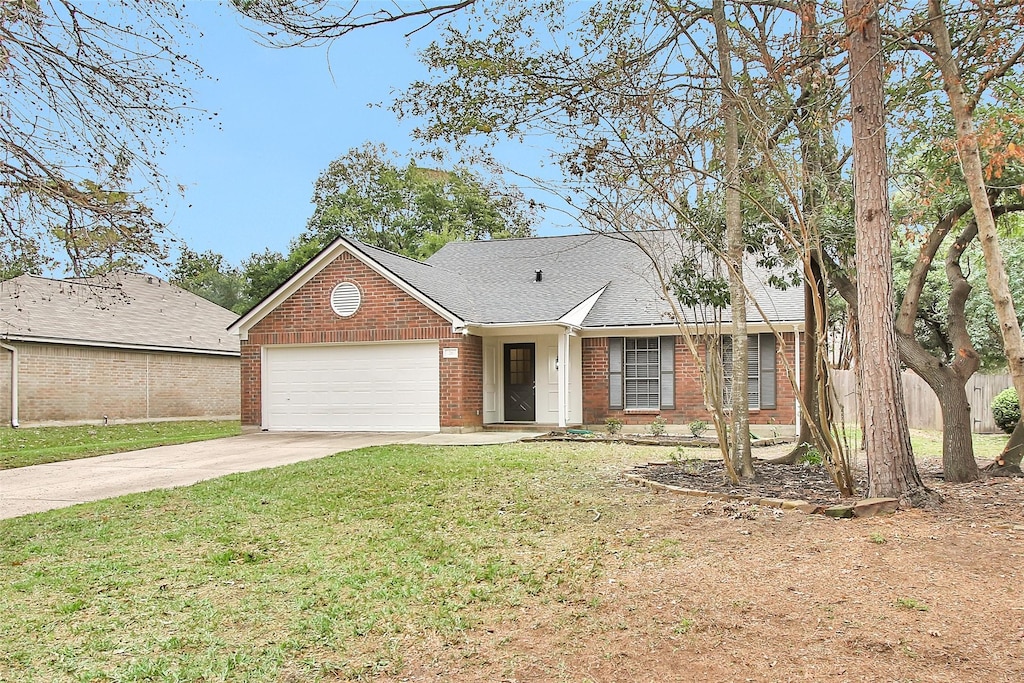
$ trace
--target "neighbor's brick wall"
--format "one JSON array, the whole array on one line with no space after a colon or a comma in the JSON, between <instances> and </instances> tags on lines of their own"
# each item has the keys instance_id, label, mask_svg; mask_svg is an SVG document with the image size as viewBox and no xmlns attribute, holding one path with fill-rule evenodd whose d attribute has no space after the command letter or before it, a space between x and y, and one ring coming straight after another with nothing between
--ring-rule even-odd
<instances>
[{"instance_id":1,"label":"neighbor's brick wall","mask_svg":"<svg viewBox=\"0 0 1024 683\"><path fill-rule=\"evenodd\" d=\"M100 421L105 415L112 421L167 418L234 417L239 416L239 400L236 388L239 380L239 361L237 357L165 352L145 352L44 344L18 343L19 399L19 420L21 424ZM2 414L10 421L10 353L4 352L0 365L6 364L6 372L0 370L0 386L4 387Z\"/></svg>"},{"instance_id":2,"label":"neighbor's brick wall","mask_svg":"<svg viewBox=\"0 0 1024 683\"><path fill-rule=\"evenodd\" d=\"M0 348L0 427L10 425L11 415L11 371L12 367L11 362L12 353L6 349Z\"/></svg>"},{"instance_id":3,"label":"neighbor's brick wall","mask_svg":"<svg viewBox=\"0 0 1024 683\"><path fill-rule=\"evenodd\" d=\"M614 417L630 425L649 424L658 414L670 424L683 425L698 419L710 420L710 413L704 408L699 373L699 366L681 338L676 336L675 361L675 409L668 410L629 412L619 409L613 410L608 407L608 338L588 338L582 338L583 396L584 423L592 425L602 425L608 417ZM777 393L775 409L765 409L751 412L750 418L751 424L795 425L795 396L781 359L777 359L776 378ZM782 334L790 364L794 364L793 333ZM700 357L704 358L704 347L700 344L698 351Z\"/></svg>"},{"instance_id":4,"label":"neighbor's brick wall","mask_svg":"<svg viewBox=\"0 0 1024 683\"><path fill-rule=\"evenodd\" d=\"M459 359L441 359L442 393L440 423L443 428L482 423L476 413L479 409L480 393L472 397L470 387L482 385L482 354L479 341L453 333L450 323L389 282L348 253L343 253L248 331L248 340L242 340L241 400L243 425L261 424L261 349L263 345L439 340L439 347L457 345L460 349ZM339 282L352 282L361 291L361 305L355 314L347 318L338 317L330 307L330 292Z\"/></svg>"}]
</instances>

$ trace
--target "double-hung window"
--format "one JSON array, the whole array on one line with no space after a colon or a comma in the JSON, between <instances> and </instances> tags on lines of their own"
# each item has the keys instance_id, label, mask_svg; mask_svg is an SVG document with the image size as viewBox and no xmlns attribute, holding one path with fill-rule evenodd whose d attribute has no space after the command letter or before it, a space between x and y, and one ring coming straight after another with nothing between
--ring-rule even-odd
<instances>
[{"instance_id":1,"label":"double-hung window","mask_svg":"<svg viewBox=\"0 0 1024 683\"><path fill-rule=\"evenodd\" d=\"M609 339L609 408L635 410L657 410L674 407L674 337L618 337Z\"/></svg>"},{"instance_id":2,"label":"double-hung window","mask_svg":"<svg viewBox=\"0 0 1024 683\"><path fill-rule=\"evenodd\" d=\"M773 334L757 334L748 336L748 361L745 377L738 377L733 364L732 337L725 334L721 339L723 387L723 406L728 410L731 405L733 385L739 382L745 384L747 390L749 410L772 409L776 407L776 341Z\"/></svg>"},{"instance_id":3,"label":"double-hung window","mask_svg":"<svg viewBox=\"0 0 1024 683\"><path fill-rule=\"evenodd\" d=\"M629 409L651 409L656 410L660 408L660 351L659 338L625 338L624 375L624 408Z\"/></svg>"}]
</instances>

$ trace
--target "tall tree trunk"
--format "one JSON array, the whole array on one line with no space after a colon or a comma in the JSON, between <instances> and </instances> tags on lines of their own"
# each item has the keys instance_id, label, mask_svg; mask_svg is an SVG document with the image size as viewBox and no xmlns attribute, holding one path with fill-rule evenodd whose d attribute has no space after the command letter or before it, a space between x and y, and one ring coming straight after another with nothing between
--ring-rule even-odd
<instances>
[{"instance_id":1,"label":"tall tree trunk","mask_svg":"<svg viewBox=\"0 0 1024 683\"><path fill-rule=\"evenodd\" d=\"M891 224L888 197L888 177L884 106L883 67L877 2L872 0L847 0L844 15L849 37L849 60L853 145L858 316L860 321L858 374L861 381L869 496L894 497L915 504L921 502L926 492L913 460L903 396L899 379L897 343L893 315L894 299L891 251Z\"/></svg>"},{"instance_id":2,"label":"tall tree trunk","mask_svg":"<svg viewBox=\"0 0 1024 683\"><path fill-rule=\"evenodd\" d=\"M984 178L984 171L973 120L973 110L965 93L958 66L954 58L952 46L941 0L928 0L929 30L934 40L937 62L949 100L957 131L957 149L978 227L986 268L986 278L992 296L1012 380L1020 399L1024 404L1024 342L1010 291L1006 267L998 239L998 235ZM1019 467L1021 463L1021 448L1010 453L1006 449L997 461L999 465Z\"/></svg>"},{"instance_id":3,"label":"tall tree trunk","mask_svg":"<svg viewBox=\"0 0 1024 683\"><path fill-rule=\"evenodd\" d=\"M725 186L726 259L728 264L732 319L732 394L731 398L732 454L734 465L742 479L752 480L755 476L751 453L749 429L749 404L747 388L748 346L747 342L746 295L743 279L743 222L740 199L738 104L734 89L731 61L732 53L729 41L723 0L713 0L712 14L715 27L725 134L724 138Z\"/></svg>"}]
</instances>

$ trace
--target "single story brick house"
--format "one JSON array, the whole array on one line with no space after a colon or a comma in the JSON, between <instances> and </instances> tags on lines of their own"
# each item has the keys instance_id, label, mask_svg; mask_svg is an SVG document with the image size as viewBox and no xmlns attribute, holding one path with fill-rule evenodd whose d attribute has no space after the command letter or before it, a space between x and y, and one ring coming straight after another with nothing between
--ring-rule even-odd
<instances>
[{"instance_id":1,"label":"single story brick house","mask_svg":"<svg viewBox=\"0 0 1024 683\"><path fill-rule=\"evenodd\" d=\"M237 336L225 331L237 315L150 274L113 273L104 276L58 280L26 275L0 282L0 420L11 425L63 424L195 418L238 419L239 346Z\"/></svg>"},{"instance_id":2,"label":"single story brick house","mask_svg":"<svg viewBox=\"0 0 1024 683\"><path fill-rule=\"evenodd\" d=\"M543 426L603 425L609 417L631 424L650 424L657 415L676 426L707 417L699 382L699 361L687 347L654 274L652 256L668 264L687 258L670 233L647 233L645 250L628 240L595 234L449 243L423 263L342 237L327 247L284 284L228 328L241 339L241 411L243 424L270 430L471 431L502 423ZM751 352L747 378L752 424L795 425L796 397L777 355L785 354L791 367L798 367L796 343L803 326L803 288L774 289L767 284L767 273L750 266L745 277L756 303L748 312ZM700 311L683 309L687 321L698 323ZM782 333L779 344L767 321ZM729 333L728 311L722 332Z\"/></svg>"}]
</instances>

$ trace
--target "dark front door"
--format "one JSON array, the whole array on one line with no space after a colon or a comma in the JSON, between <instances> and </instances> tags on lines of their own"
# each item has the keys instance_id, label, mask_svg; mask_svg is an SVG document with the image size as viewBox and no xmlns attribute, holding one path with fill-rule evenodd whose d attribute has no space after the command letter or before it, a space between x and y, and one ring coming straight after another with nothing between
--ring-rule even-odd
<instances>
[{"instance_id":1,"label":"dark front door","mask_svg":"<svg viewBox=\"0 0 1024 683\"><path fill-rule=\"evenodd\" d=\"M532 342L504 345L504 421L535 421L535 346Z\"/></svg>"}]
</instances>

